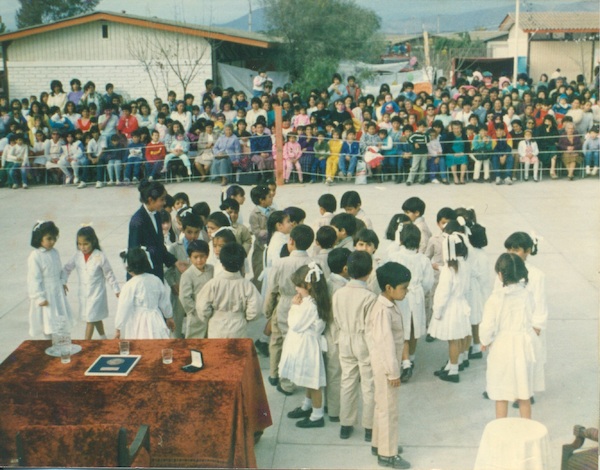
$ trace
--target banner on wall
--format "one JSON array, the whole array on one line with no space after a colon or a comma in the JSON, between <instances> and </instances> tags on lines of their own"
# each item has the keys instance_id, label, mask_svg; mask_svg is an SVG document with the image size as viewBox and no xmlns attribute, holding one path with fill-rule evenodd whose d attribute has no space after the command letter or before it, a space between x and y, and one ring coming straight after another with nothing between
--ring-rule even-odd
<instances>
[{"instance_id":1,"label":"banner on wall","mask_svg":"<svg viewBox=\"0 0 600 470\"><path fill-rule=\"evenodd\" d=\"M257 73L256 71L240 67L224 64L218 64L218 70L223 88L233 87L237 91L244 91L248 97L252 97L253 80ZM289 72L276 72L268 71L267 74L273 81L273 90L289 82Z\"/></svg>"}]
</instances>

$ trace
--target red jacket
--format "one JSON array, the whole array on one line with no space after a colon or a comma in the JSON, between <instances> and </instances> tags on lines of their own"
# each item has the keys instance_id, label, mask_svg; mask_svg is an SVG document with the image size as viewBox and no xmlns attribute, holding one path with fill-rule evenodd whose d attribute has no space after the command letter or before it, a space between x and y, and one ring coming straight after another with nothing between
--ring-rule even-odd
<instances>
[{"instance_id":1,"label":"red jacket","mask_svg":"<svg viewBox=\"0 0 600 470\"><path fill-rule=\"evenodd\" d=\"M151 143L147 144L145 153L145 157L148 162L153 162L165 159L166 153L166 149L164 143L160 142L155 143Z\"/></svg>"},{"instance_id":2,"label":"red jacket","mask_svg":"<svg viewBox=\"0 0 600 470\"><path fill-rule=\"evenodd\" d=\"M122 132L129 140L131 137L131 133L139 128L138 123L136 116L129 115L129 117L121 116L119 119L117 126L118 131Z\"/></svg>"}]
</instances>

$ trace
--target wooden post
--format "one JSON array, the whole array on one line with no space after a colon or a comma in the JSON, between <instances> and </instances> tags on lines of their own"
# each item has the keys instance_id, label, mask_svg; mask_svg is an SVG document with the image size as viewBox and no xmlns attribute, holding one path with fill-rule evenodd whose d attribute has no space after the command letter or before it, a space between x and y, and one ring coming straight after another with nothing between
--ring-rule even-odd
<instances>
[{"instance_id":1,"label":"wooden post","mask_svg":"<svg viewBox=\"0 0 600 470\"><path fill-rule=\"evenodd\" d=\"M276 176L276 182L277 186L283 186L284 182L283 151L283 144L282 121L282 107L279 105L274 105L275 117L275 140L276 154L275 158Z\"/></svg>"},{"instance_id":2,"label":"wooden post","mask_svg":"<svg viewBox=\"0 0 600 470\"><path fill-rule=\"evenodd\" d=\"M431 67L430 54L429 38L427 30L423 30L424 45L425 65L427 67Z\"/></svg>"}]
</instances>

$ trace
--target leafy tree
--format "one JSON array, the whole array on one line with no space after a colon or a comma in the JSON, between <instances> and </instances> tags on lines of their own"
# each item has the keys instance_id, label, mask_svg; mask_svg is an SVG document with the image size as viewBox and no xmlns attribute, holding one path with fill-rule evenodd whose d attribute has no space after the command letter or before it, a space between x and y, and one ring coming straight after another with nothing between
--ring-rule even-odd
<instances>
[{"instance_id":1,"label":"leafy tree","mask_svg":"<svg viewBox=\"0 0 600 470\"><path fill-rule=\"evenodd\" d=\"M16 14L16 20L18 29L55 21L66 18L94 11L100 0L19 0L21 5Z\"/></svg>"},{"instance_id":2,"label":"leafy tree","mask_svg":"<svg viewBox=\"0 0 600 470\"><path fill-rule=\"evenodd\" d=\"M372 10L358 6L354 0L263 0L267 26L267 34L283 41L278 57L279 67L290 72L291 77L299 91L304 91L322 82L328 83L340 60L358 60L369 61L380 57L383 41L378 33L382 21Z\"/></svg>"}]
</instances>

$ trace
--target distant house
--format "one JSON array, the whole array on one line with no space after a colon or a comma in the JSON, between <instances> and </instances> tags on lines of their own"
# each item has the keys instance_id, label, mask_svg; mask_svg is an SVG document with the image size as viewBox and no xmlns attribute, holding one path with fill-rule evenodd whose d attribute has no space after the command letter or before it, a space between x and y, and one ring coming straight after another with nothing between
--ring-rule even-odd
<instances>
[{"instance_id":1,"label":"distant house","mask_svg":"<svg viewBox=\"0 0 600 470\"><path fill-rule=\"evenodd\" d=\"M499 30L508 32L508 40L502 42L494 40L487 42L489 58L512 58L517 54L519 59L518 64L518 72L527 72L536 81L542 73L550 74L560 67L561 74L570 80L574 80L578 74L584 74L587 80L591 80L594 66L599 63L600 45L599 41L600 25L600 18L597 12L543 12L529 13L520 13L518 29L515 25L515 15L511 13L507 15L499 26Z\"/></svg>"},{"instance_id":2,"label":"distant house","mask_svg":"<svg viewBox=\"0 0 600 470\"><path fill-rule=\"evenodd\" d=\"M59 79L67 92L71 78L79 78L83 85L89 79L96 84L97 91L104 93L105 83L114 83L115 92L129 98L145 97L149 101L157 95L165 98L168 90L173 89L182 98L183 86L177 75L189 80L187 91L198 96L204 89L204 81L209 78L218 79L217 67L219 63L251 68L272 63L272 52L277 44L265 35L226 28L218 28L110 12L95 11L91 13L65 19L53 23L34 26L0 35L4 68L4 79L1 87L7 92L10 98L21 98L49 90L50 80Z\"/></svg>"}]
</instances>

